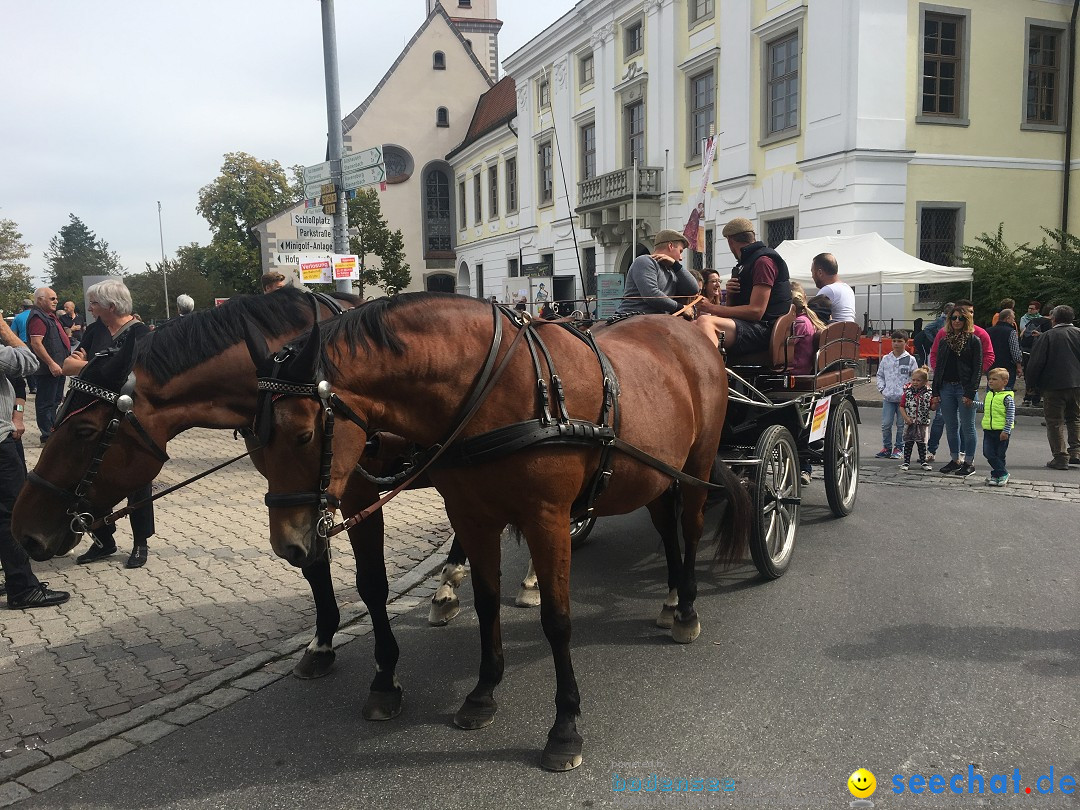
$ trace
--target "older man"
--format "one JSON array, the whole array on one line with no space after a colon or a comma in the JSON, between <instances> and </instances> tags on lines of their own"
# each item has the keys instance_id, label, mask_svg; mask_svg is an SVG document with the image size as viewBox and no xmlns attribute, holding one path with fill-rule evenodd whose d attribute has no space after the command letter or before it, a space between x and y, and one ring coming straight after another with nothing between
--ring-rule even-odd
<instances>
[{"instance_id":1,"label":"older man","mask_svg":"<svg viewBox=\"0 0 1080 810\"><path fill-rule=\"evenodd\" d=\"M176 307L178 317L183 317L191 314L194 310L194 301L188 294L181 294L176 299Z\"/></svg>"},{"instance_id":2,"label":"older man","mask_svg":"<svg viewBox=\"0 0 1080 810\"><path fill-rule=\"evenodd\" d=\"M672 229L662 229L656 234L653 252L639 256L632 263L627 273L622 300L616 314L670 314L676 312L685 305L674 298L695 296L699 288L697 282L681 262L683 250L690 245L684 235Z\"/></svg>"},{"instance_id":3,"label":"older man","mask_svg":"<svg viewBox=\"0 0 1080 810\"><path fill-rule=\"evenodd\" d=\"M997 322L987 330L994 351L996 367L1005 368L1009 373L1009 379L1006 386L1007 390L1014 390L1015 382L1022 365L1022 357L1017 330L1015 311L1009 308L1003 308L997 315Z\"/></svg>"},{"instance_id":4,"label":"older man","mask_svg":"<svg viewBox=\"0 0 1080 810\"><path fill-rule=\"evenodd\" d=\"M1025 371L1026 376L1032 386L1037 387L1042 393L1048 441L1054 458L1045 465L1051 469L1066 470L1072 465L1080 466L1080 328L1072 325L1076 315L1072 307L1062 305L1054 308L1051 313L1053 327L1035 340Z\"/></svg>"},{"instance_id":5,"label":"older man","mask_svg":"<svg viewBox=\"0 0 1080 810\"><path fill-rule=\"evenodd\" d=\"M57 316L58 298L52 289L44 287L35 291L35 304L27 323L30 347L39 361L40 368L37 374L37 390L35 406L41 444L45 443L51 433L56 410L62 397L64 387L63 362L71 353L70 340L66 331Z\"/></svg>"},{"instance_id":6,"label":"older man","mask_svg":"<svg viewBox=\"0 0 1080 810\"><path fill-rule=\"evenodd\" d=\"M854 293L851 287L839 278L837 258L829 253L820 253L812 259L811 275L818 288L818 294L826 296L831 303L830 323L839 322L856 322L856 305Z\"/></svg>"}]
</instances>

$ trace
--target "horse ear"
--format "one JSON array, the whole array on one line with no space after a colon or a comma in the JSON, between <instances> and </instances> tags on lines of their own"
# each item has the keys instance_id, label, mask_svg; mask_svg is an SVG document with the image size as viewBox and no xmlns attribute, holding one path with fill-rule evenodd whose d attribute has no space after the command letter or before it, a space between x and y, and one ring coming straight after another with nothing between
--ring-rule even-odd
<instances>
[{"instance_id":1,"label":"horse ear","mask_svg":"<svg viewBox=\"0 0 1080 810\"><path fill-rule=\"evenodd\" d=\"M249 319L245 318L244 323L245 331L244 336L249 353L258 373L263 374L273 359L264 335Z\"/></svg>"},{"instance_id":2,"label":"horse ear","mask_svg":"<svg viewBox=\"0 0 1080 810\"><path fill-rule=\"evenodd\" d=\"M298 353L289 363L288 374L294 381L310 382L315 381L319 363L321 345L319 324L316 321Z\"/></svg>"}]
</instances>

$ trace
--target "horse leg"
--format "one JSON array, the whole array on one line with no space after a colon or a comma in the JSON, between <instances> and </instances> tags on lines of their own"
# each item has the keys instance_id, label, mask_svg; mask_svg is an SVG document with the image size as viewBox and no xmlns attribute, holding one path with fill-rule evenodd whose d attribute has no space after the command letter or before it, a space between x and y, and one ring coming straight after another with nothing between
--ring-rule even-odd
<instances>
[{"instance_id":1,"label":"horse leg","mask_svg":"<svg viewBox=\"0 0 1080 810\"><path fill-rule=\"evenodd\" d=\"M684 542L684 554L682 566L682 577L678 586L678 605L676 609L672 629L672 639L679 643L691 643L700 635L701 629L700 622L694 606L697 594L696 577L696 555L704 524L704 504L707 492L703 489L687 487L682 490L683 499L681 520Z\"/></svg>"},{"instance_id":2,"label":"horse leg","mask_svg":"<svg viewBox=\"0 0 1080 810\"><path fill-rule=\"evenodd\" d=\"M333 648L333 638L340 624L340 613L336 600L331 576L329 557L325 555L322 559L302 569L303 574L310 586L316 609L316 633L300 660L293 669L293 675L300 679L312 679L324 676L332 670L336 654Z\"/></svg>"},{"instance_id":3,"label":"horse leg","mask_svg":"<svg viewBox=\"0 0 1080 810\"><path fill-rule=\"evenodd\" d=\"M501 528L482 527L471 521L459 520L450 514L452 524L459 535L468 538L463 543L471 565L475 607L479 627L481 646L481 658L477 685L468 695L454 717L455 726L472 731L492 724L498 707L494 695L494 689L501 682L504 671L504 658L502 645L499 596L500 588ZM461 533L467 525L467 533Z\"/></svg>"},{"instance_id":4,"label":"horse leg","mask_svg":"<svg viewBox=\"0 0 1080 810\"><path fill-rule=\"evenodd\" d=\"M438 587L432 598L428 621L430 626L444 626L460 613L460 604L457 590L466 575L465 563L466 556L456 532L447 559L442 568Z\"/></svg>"},{"instance_id":5,"label":"horse leg","mask_svg":"<svg viewBox=\"0 0 1080 810\"><path fill-rule=\"evenodd\" d=\"M368 696L362 708L362 718L371 721L388 720L397 716L401 710L403 691L395 676L399 655L399 648L391 628L387 607L389 591L384 555L384 530L383 513L381 509L348 531L356 558L356 581L358 592L368 611L372 624L375 643L375 675L371 683ZM363 501L349 502L343 497L342 507L345 514L354 513L366 505Z\"/></svg>"},{"instance_id":6,"label":"horse leg","mask_svg":"<svg viewBox=\"0 0 1080 810\"><path fill-rule=\"evenodd\" d=\"M535 567L531 559L525 577L522 581L517 595L515 599L515 605L519 607L538 607L541 603L541 596L537 581L537 577Z\"/></svg>"},{"instance_id":7,"label":"horse leg","mask_svg":"<svg viewBox=\"0 0 1080 810\"><path fill-rule=\"evenodd\" d=\"M542 626L551 648L556 672L556 718L541 757L542 768L554 771L568 771L581 765L583 741L576 727L576 721L580 714L580 696L570 654L571 624L569 594L570 552L569 519L564 513L559 522L529 527L523 531L528 541L542 596L540 607Z\"/></svg>"},{"instance_id":8,"label":"horse leg","mask_svg":"<svg viewBox=\"0 0 1080 810\"><path fill-rule=\"evenodd\" d=\"M652 523L660 535L664 546L668 574L667 581L669 592L662 605L661 611L656 620L656 626L665 629L673 628L678 600L678 587L682 577L682 559L679 547L677 528L678 500L675 487L671 487L648 506Z\"/></svg>"}]
</instances>

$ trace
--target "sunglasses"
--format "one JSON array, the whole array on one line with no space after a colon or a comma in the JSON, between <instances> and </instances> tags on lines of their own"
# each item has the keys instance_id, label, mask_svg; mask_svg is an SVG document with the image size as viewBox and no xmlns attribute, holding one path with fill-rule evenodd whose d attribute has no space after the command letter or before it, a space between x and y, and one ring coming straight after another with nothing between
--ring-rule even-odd
<instances>
[{"instance_id":1,"label":"sunglasses","mask_svg":"<svg viewBox=\"0 0 1080 810\"><path fill-rule=\"evenodd\" d=\"M967 319L963 316L959 316L953 315L955 316L950 316L950 320L953 321L964 321Z\"/></svg>"}]
</instances>

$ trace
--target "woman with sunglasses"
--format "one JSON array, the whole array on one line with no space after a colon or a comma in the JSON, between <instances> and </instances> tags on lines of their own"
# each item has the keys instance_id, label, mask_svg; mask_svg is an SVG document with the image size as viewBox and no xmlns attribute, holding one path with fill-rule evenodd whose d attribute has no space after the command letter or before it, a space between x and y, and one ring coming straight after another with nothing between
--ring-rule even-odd
<instances>
[{"instance_id":1,"label":"woman with sunglasses","mask_svg":"<svg viewBox=\"0 0 1080 810\"><path fill-rule=\"evenodd\" d=\"M945 432L952 459L939 471L944 474L954 474L966 477L974 473L973 462L976 450L976 394L981 380L983 353L981 340L974 333L973 316L967 308L957 306L950 312L937 350L931 407L941 408L945 421ZM960 463L959 456L962 450L965 460Z\"/></svg>"}]
</instances>

